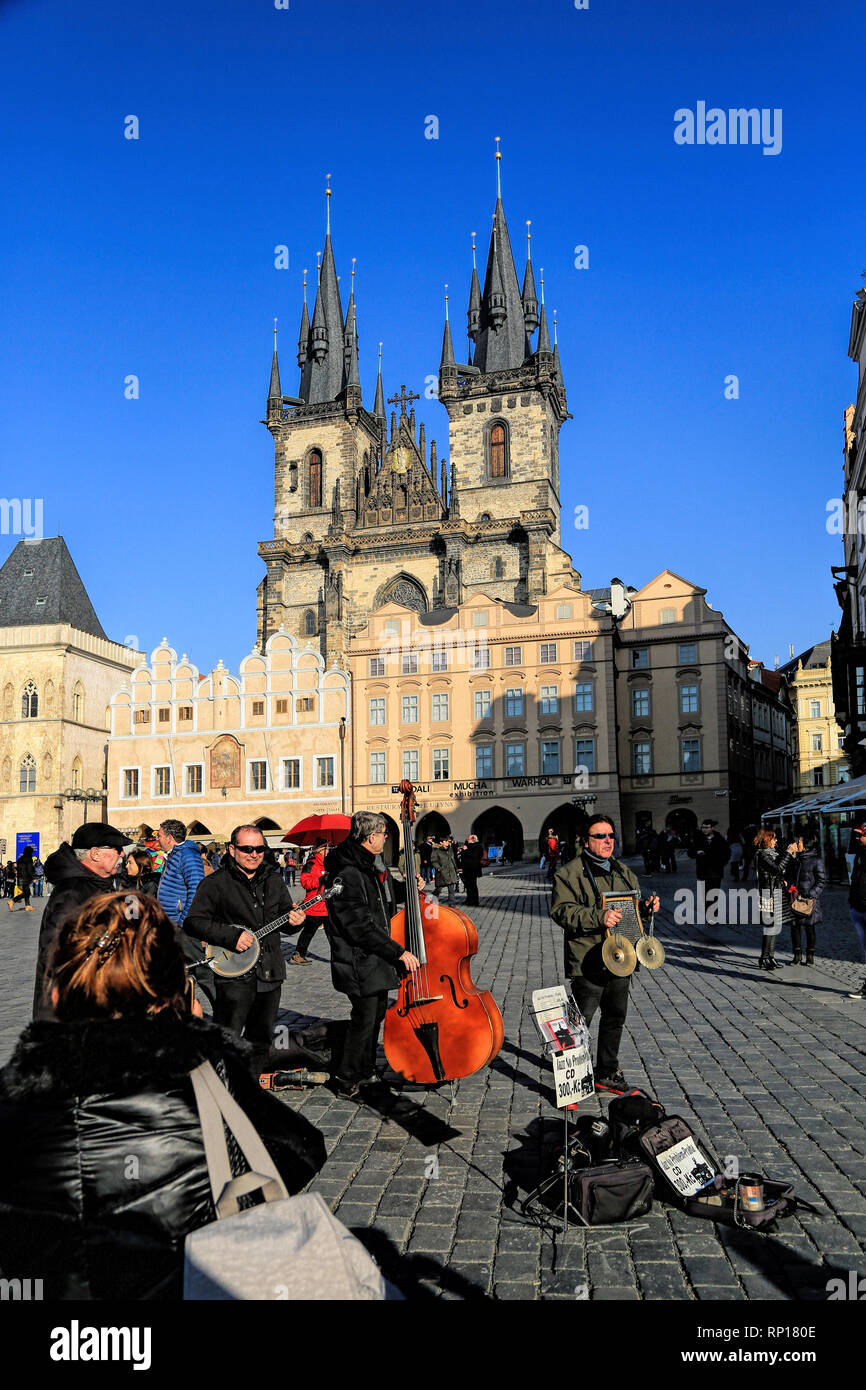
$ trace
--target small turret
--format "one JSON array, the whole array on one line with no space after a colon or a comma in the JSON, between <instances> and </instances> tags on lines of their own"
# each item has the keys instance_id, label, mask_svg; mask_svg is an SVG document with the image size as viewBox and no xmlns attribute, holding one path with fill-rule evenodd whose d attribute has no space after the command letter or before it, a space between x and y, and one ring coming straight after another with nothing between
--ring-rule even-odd
<instances>
[{"instance_id":1,"label":"small turret","mask_svg":"<svg viewBox=\"0 0 866 1390\"><path fill-rule=\"evenodd\" d=\"M469 305L467 313L467 331L469 339L474 341L480 328L481 308L481 290L477 272L476 257L475 233L472 232L472 260L473 264L470 288Z\"/></svg>"},{"instance_id":2,"label":"small turret","mask_svg":"<svg viewBox=\"0 0 866 1390\"><path fill-rule=\"evenodd\" d=\"M527 259L522 294L522 302L527 333L530 337L535 331L539 324L538 307L531 257L531 221L527 220Z\"/></svg>"},{"instance_id":3,"label":"small turret","mask_svg":"<svg viewBox=\"0 0 866 1390\"><path fill-rule=\"evenodd\" d=\"M279 370L277 348L277 319L274 318L274 339L272 361L268 394L268 402L276 401L281 402L282 394Z\"/></svg>"}]
</instances>

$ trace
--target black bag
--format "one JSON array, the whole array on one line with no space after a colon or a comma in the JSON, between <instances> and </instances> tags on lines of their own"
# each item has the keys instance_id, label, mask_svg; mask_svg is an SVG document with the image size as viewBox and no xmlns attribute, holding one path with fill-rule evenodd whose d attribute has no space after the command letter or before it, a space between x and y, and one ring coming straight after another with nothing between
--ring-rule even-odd
<instances>
[{"instance_id":1,"label":"black bag","mask_svg":"<svg viewBox=\"0 0 866 1390\"><path fill-rule=\"evenodd\" d=\"M611 1133L612 1153L636 1152L631 1142L642 1130L664 1119L665 1115L664 1106L638 1087L610 1101L607 1117Z\"/></svg>"},{"instance_id":2,"label":"black bag","mask_svg":"<svg viewBox=\"0 0 866 1390\"><path fill-rule=\"evenodd\" d=\"M637 1160L613 1161L597 1166L579 1169L571 1174L569 1180L569 1207L586 1226L598 1226L630 1221L647 1213L651 1210L654 1184L652 1171L646 1164Z\"/></svg>"}]
</instances>

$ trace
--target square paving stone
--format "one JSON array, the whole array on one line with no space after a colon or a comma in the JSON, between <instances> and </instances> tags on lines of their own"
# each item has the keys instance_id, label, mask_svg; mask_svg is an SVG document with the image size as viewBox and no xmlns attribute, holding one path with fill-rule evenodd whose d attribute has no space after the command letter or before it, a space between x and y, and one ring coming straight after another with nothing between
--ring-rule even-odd
<instances>
[{"instance_id":1,"label":"square paving stone","mask_svg":"<svg viewBox=\"0 0 866 1390\"><path fill-rule=\"evenodd\" d=\"M501 1280L523 1282L534 1280L538 1264L538 1256L530 1252L498 1251L495 1256L494 1265L495 1278L497 1283Z\"/></svg>"},{"instance_id":2,"label":"square paving stone","mask_svg":"<svg viewBox=\"0 0 866 1390\"><path fill-rule=\"evenodd\" d=\"M495 1287L495 1299L505 1301L532 1301L536 1299L538 1294L537 1285L526 1283L496 1282Z\"/></svg>"},{"instance_id":3,"label":"square paving stone","mask_svg":"<svg viewBox=\"0 0 866 1390\"><path fill-rule=\"evenodd\" d=\"M690 1299L690 1294L678 1265L653 1265L637 1270L639 1288L644 1298L654 1300L669 1299L686 1300Z\"/></svg>"},{"instance_id":4,"label":"square paving stone","mask_svg":"<svg viewBox=\"0 0 866 1390\"><path fill-rule=\"evenodd\" d=\"M411 1233L409 1244L410 1253L428 1252L433 1253L444 1253L450 1250L453 1240L453 1233L450 1228L444 1226L426 1225L421 1226L416 1223Z\"/></svg>"},{"instance_id":5,"label":"square paving stone","mask_svg":"<svg viewBox=\"0 0 866 1390\"><path fill-rule=\"evenodd\" d=\"M632 1285L623 1285L617 1286L612 1285L608 1286L593 1286L590 1296L592 1301L624 1301L628 1300L639 1301L640 1295L637 1288Z\"/></svg>"}]
</instances>

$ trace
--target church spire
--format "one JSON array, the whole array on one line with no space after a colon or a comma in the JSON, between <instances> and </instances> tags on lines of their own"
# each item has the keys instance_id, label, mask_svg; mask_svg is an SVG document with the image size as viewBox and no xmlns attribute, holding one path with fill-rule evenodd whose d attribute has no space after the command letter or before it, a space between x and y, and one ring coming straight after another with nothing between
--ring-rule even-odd
<instances>
[{"instance_id":1,"label":"church spire","mask_svg":"<svg viewBox=\"0 0 866 1390\"><path fill-rule=\"evenodd\" d=\"M455 360L448 311L448 296L446 283L445 306L445 320L440 367L440 372L444 369L453 369L455 365Z\"/></svg>"},{"instance_id":2,"label":"church spire","mask_svg":"<svg viewBox=\"0 0 866 1390\"><path fill-rule=\"evenodd\" d=\"M541 295L541 302L538 344L536 350L537 354L550 354L551 350L545 303L544 302L544 280L543 269L542 267L540 273Z\"/></svg>"},{"instance_id":3,"label":"church spire","mask_svg":"<svg viewBox=\"0 0 866 1390\"><path fill-rule=\"evenodd\" d=\"M468 337L474 341L477 337L480 326L481 310L481 293L476 264L476 246L475 241L476 233L472 232L472 272L470 286L469 304L467 314L467 329Z\"/></svg>"},{"instance_id":4,"label":"church spire","mask_svg":"<svg viewBox=\"0 0 866 1390\"><path fill-rule=\"evenodd\" d=\"M538 326L538 305L531 258L531 221L527 219L527 256L525 273L522 292L522 303L527 333L530 337Z\"/></svg>"},{"instance_id":5,"label":"church spire","mask_svg":"<svg viewBox=\"0 0 866 1390\"><path fill-rule=\"evenodd\" d=\"M269 401L276 400L281 402L282 394L279 371L277 348L277 320L275 317L273 330L274 336L273 352L268 397Z\"/></svg>"},{"instance_id":6,"label":"church spire","mask_svg":"<svg viewBox=\"0 0 866 1390\"><path fill-rule=\"evenodd\" d=\"M307 269L303 270L303 308L298 343L298 366L303 369L308 357L308 348L310 332L310 325L306 294L307 276Z\"/></svg>"},{"instance_id":7,"label":"church spire","mask_svg":"<svg viewBox=\"0 0 866 1390\"><path fill-rule=\"evenodd\" d=\"M326 235L319 276L309 342L310 368L302 384L302 395L309 404L335 401L344 386L346 376L344 326L342 307L330 233L330 206L331 190L328 182L326 190Z\"/></svg>"},{"instance_id":8,"label":"church spire","mask_svg":"<svg viewBox=\"0 0 866 1390\"><path fill-rule=\"evenodd\" d=\"M383 436L386 428L386 415L382 379L382 342L380 342L378 356L378 370L373 413L379 422Z\"/></svg>"},{"instance_id":9,"label":"church spire","mask_svg":"<svg viewBox=\"0 0 866 1390\"><path fill-rule=\"evenodd\" d=\"M500 150L496 150L497 192L484 286L474 360L474 365L483 373L521 366L526 359L526 329L524 313L501 195Z\"/></svg>"}]
</instances>

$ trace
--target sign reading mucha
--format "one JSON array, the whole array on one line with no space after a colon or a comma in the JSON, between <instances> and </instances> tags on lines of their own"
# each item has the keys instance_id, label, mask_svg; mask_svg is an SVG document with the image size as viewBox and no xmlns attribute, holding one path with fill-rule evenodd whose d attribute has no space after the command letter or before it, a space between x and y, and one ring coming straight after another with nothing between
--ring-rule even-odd
<instances>
[{"instance_id":1,"label":"sign reading mucha","mask_svg":"<svg viewBox=\"0 0 866 1390\"><path fill-rule=\"evenodd\" d=\"M241 784L241 747L231 735L223 735L210 750L210 786L215 789L228 788L239 788Z\"/></svg>"}]
</instances>

